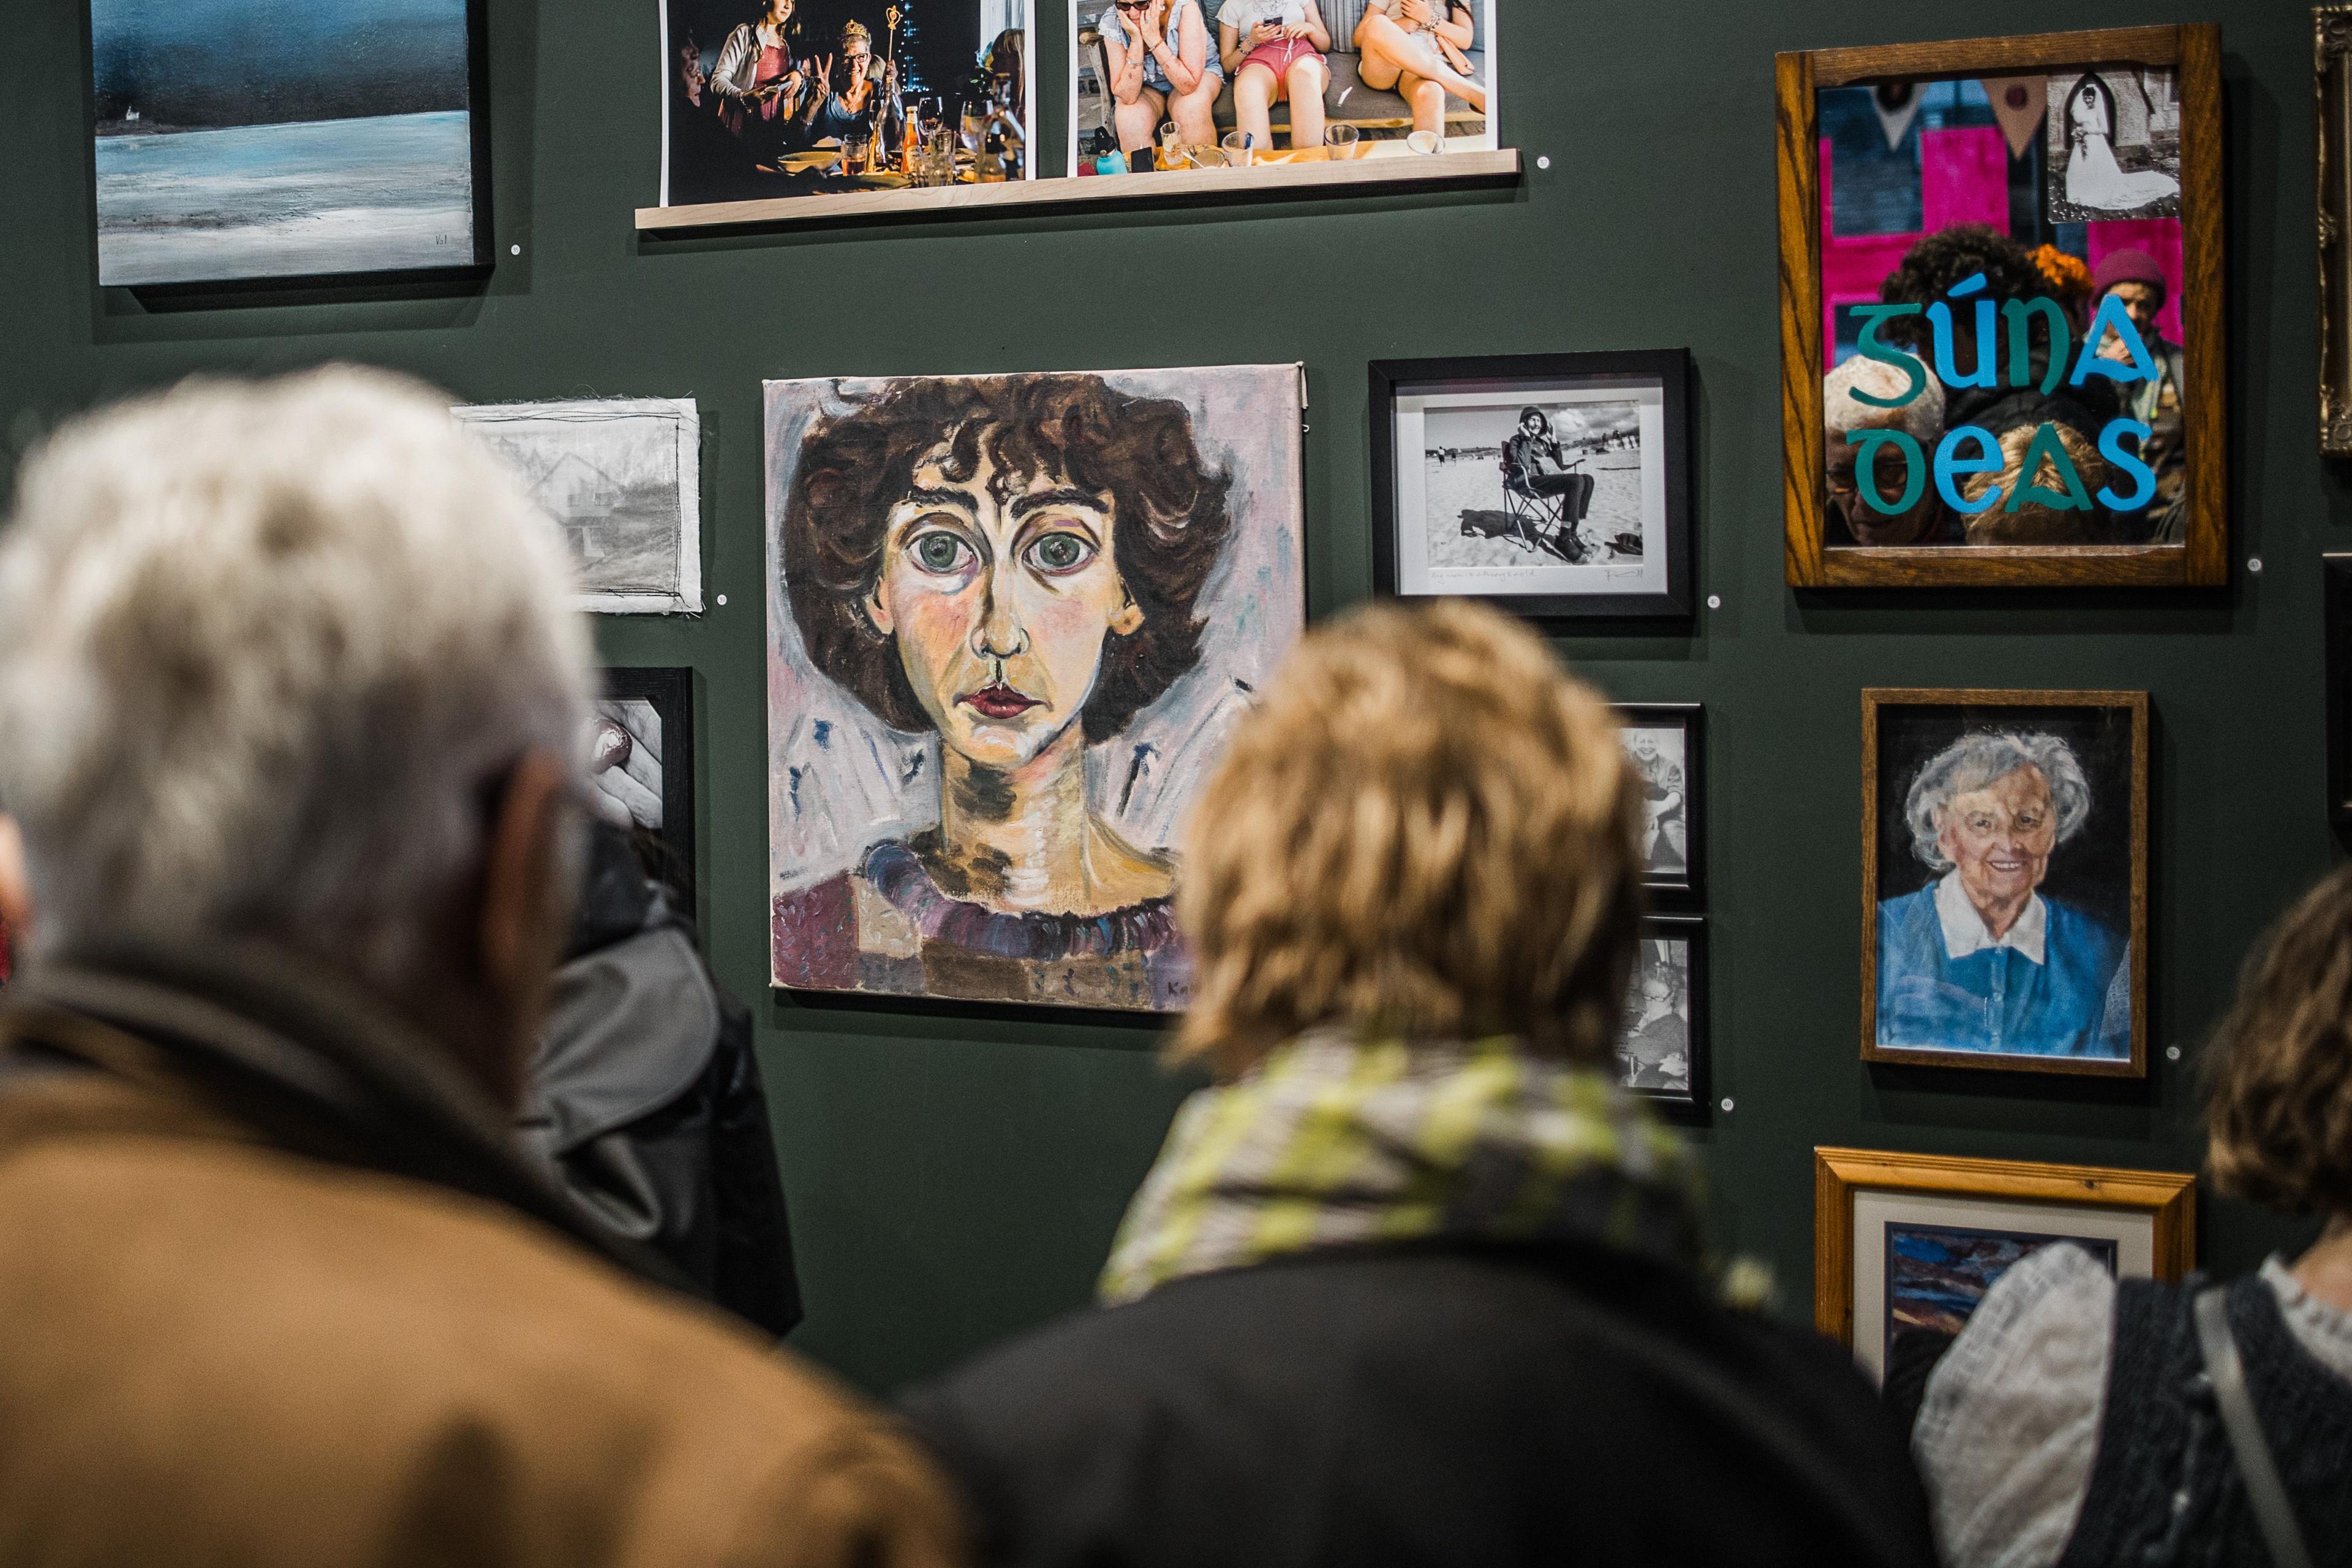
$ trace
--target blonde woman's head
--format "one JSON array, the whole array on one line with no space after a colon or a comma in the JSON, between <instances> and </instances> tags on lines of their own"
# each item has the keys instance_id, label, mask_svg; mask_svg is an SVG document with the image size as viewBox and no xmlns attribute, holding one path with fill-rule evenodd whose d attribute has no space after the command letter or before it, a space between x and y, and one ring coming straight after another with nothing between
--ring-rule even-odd
<instances>
[{"instance_id":1,"label":"blonde woman's head","mask_svg":"<svg viewBox=\"0 0 2352 1568\"><path fill-rule=\"evenodd\" d=\"M1639 919L1638 793L1609 708L1521 625L1469 601L1444 601L1420 610L1384 605L1361 610L1310 633L1286 663L1269 697L1241 727L1192 816L1178 917L1195 957L1194 994L1175 1050L1237 1074L1286 1037L1335 1021L1407 1037L1459 1038L1513 1034L1536 1051L1584 1062L1606 1058L1619 1031Z\"/></svg>"}]
</instances>

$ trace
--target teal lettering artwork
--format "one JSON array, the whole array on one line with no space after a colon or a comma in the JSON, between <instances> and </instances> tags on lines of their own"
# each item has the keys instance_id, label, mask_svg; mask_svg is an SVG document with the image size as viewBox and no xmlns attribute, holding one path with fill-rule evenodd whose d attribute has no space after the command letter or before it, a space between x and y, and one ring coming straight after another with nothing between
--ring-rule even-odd
<instances>
[{"instance_id":1,"label":"teal lettering artwork","mask_svg":"<svg viewBox=\"0 0 2352 1568\"><path fill-rule=\"evenodd\" d=\"M1877 340L1881 325L1889 320L1920 313L1923 308L1917 304L1855 305L1851 312L1862 321L1857 352L1864 357L1896 367L1906 378L1906 390L1897 397L1883 398L1858 388L1851 395L1857 401L1874 407L1886 408L1908 406L1926 388L1926 374L1915 356L1888 346Z\"/></svg>"},{"instance_id":2,"label":"teal lettering artwork","mask_svg":"<svg viewBox=\"0 0 2352 1568\"><path fill-rule=\"evenodd\" d=\"M1865 429L1851 432L1847 438L1857 446L1855 483L1858 494L1866 505L1882 515L1895 517L1908 511L1923 497L1926 482L1926 465L1923 452L1916 439L1903 430ZM1873 470L1877 452L1886 445L1893 445L1902 455L1906 465L1905 487L1898 500L1891 504L1881 500Z\"/></svg>"},{"instance_id":3,"label":"teal lettering artwork","mask_svg":"<svg viewBox=\"0 0 2352 1568\"><path fill-rule=\"evenodd\" d=\"M2111 486L2102 488L2097 498L2100 503L2116 511L2132 511L2147 505L2156 493L2157 480L2153 468L2139 456L2139 448L2153 434L2150 426L2136 419L2125 418L2112 422L2100 433L2099 452L2111 468L2126 473L2134 479L2134 489L2121 495Z\"/></svg>"},{"instance_id":4,"label":"teal lettering artwork","mask_svg":"<svg viewBox=\"0 0 2352 1568\"><path fill-rule=\"evenodd\" d=\"M1940 498L1956 511L1968 516L1986 510L1999 502L2003 490L1997 485L1990 488L1979 500L1972 504L1966 500L1953 481L1955 476L2000 472L2003 464L1998 445L1990 432L1973 426L1962 426L1947 432L1938 445L1935 459L1935 480ZM1960 444L1972 440L1980 449L1976 458L1963 458L1958 454Z\"/></svg>"},{"instance_id":5,"label":"teal lettering artwork","mask_svg":"<svg viewBox=\"0 0 2352 1568\"><path fill-rule=\"evenodd\" d=\"M1994 349L1995 302L1988 296L1975 300L1974 338L1977 349L1976 371L1963 377L1955 363L1954 321L1950 305L1941 299L1931 304L1926 311L1932 330L1936 373L1949 387L1992 387L1997 384ZM1953 287L1947 298L1959 299L1982 293L1987 283L1981 271Z\"/></svg>"},{"instance_id":6,"label":"teal lettering artwork","mask_svg":"<svg viewBox=\"0 0 2352 1568\"><path fill-rule=\"evenodd\" d=\"M2007 502L2006 510L2016 511L2030 502L2059 510L2092 510L2092 502L2054 426L2045 422L2036 427L2020 468L2020 481ZM2053 489L2040 484L2039 479L2045 462L2054 470L2063 489Z\"/></svg>"}]
</instances>

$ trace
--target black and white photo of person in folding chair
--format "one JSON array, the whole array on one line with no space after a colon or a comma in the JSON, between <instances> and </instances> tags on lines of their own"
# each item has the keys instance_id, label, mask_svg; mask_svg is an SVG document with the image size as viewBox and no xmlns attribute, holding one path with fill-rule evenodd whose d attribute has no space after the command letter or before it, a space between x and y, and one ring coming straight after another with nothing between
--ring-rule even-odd
<instances>
[{"instance_id":1,"label":"black and white photo of person in folding chair","mask_svg":"<svg viewBox=\"0 0 2352 1568\"><path fill-rule=\"evenodd\" d=\"M1500 458L1509 536L1530 551L1548 550L1572 563L1583 563L1600 548L1581 531L1595 489L1595 479L1583 470L1584 458L1566 458L1547 414L1532 405L1520 410L1516 432L1503 446Z\"/></svg>"}]
</instances>

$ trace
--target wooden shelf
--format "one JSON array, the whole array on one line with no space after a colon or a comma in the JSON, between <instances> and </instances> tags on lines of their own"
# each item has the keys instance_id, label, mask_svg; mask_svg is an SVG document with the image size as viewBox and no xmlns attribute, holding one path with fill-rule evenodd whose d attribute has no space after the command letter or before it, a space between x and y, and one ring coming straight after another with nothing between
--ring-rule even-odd
<instances>
[{"instance_id":1,"label":"wooden shelf","mask_svg":"<svg viewBox=\"0 0 2352 1568\"><path fill-rule=\"evenodd\" d=\"M1374 193L1416 187L1507 183L1519 177L1522 158L1516 149L1263 164L1243 169L1192 170L1114 176L1057 177L1033 181L854 192L637 209L635 225L640 232L657 233L873 219L908 215L1014 214L1056 209L1159 205L1171 202L1314 192Z\"/></svg>"}]
</instances>

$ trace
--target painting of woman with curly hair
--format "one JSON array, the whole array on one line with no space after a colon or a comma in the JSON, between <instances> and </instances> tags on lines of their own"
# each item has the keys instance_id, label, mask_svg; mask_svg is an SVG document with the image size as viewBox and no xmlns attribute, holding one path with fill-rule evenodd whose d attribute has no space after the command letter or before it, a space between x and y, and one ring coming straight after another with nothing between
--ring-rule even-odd
<instances>
[{"instance_id":1,"label":"painting of woman with curly hair","mask_svg":"<svg viewBox=\"0 0 2352 1568\"><path fill-rule=\"evenodd\" d=\"M1181 1008L1190 968L1171 919L1178 826L1218 746L1303 626L1299 373L1295 365L1150 372L768 383L772 975L789 987L1137 1010Z\"/></svg>"}]
</instances>

